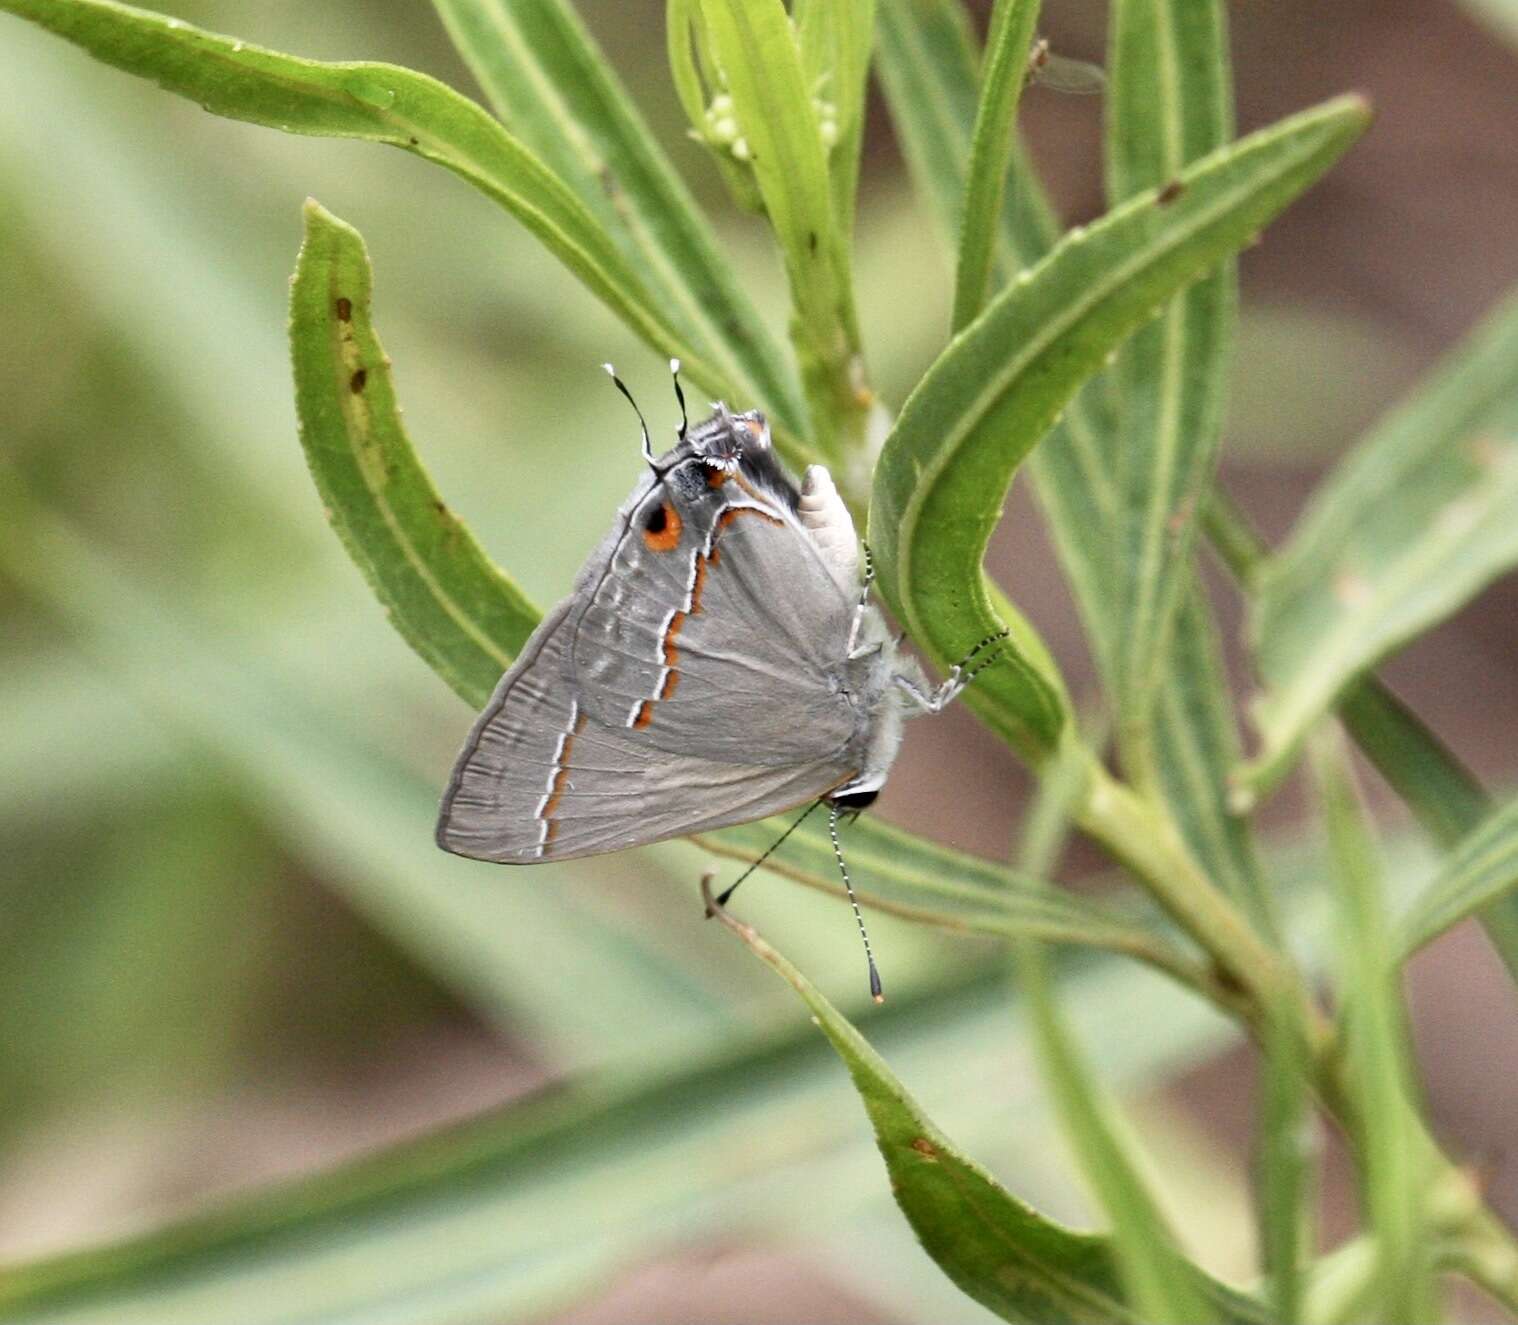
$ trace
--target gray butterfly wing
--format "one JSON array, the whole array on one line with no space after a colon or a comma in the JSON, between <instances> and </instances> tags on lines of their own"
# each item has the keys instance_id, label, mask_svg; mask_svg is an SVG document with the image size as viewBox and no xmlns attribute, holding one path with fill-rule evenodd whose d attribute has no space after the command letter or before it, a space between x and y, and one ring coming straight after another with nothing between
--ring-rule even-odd
<instances>
[{"instance_id":1,"label":"gray butterfly wing","mask_svg":"<svg viewBox=\"0 0 1518 1325\"><path fill-rule=\"evenodd\" d=\"M807 763L853 739L859 720L839 681L854 609L830 576L809 536L784 503L738 480L689 498L655 485L630 503L625 528L608 550L601 575L580 587L582 605L571 653L573 685L585 710L607 727L631 729L659 750L751 764ZM650 535L650 516L659 530Z\"/></svg>"},{"instance_id":2,"label":"gray butterfly wing","mask_svg":"<svg viewBox=\"0 0 1518 1325\"><path fill-rule=\"evenodd\" d=\"M748 821L795 806L847 780L855 771L845 748L805 762L757 765L662 751L637 729L605 726L583 709L564 679L578 599L565 600L540 626L472 729L443 800L437 832L438 845L457 854L503 863L529 863L588 855Z\"/></svg>"}]
</instances>

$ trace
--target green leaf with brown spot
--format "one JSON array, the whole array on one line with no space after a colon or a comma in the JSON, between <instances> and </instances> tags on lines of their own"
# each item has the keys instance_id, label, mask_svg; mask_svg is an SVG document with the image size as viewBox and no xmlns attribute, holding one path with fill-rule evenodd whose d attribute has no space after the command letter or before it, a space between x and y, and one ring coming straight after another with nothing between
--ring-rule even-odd
<instances>
[{"instance_id":1,"label":"green leaf with brown spot","mask_svg":"<svg viewBox=\"0 0 1518 1325\"><path fill-rule=\"evenodd\" d=\"M998 297L939 357L903 407L876 470L869 529L883 594L902 623L936 663L950 665L978 640L1004 625L980 565L1012 480L1024 456L1046 434L1079 388L1128 334L1156 313L1165 300L1239 248L1336 160L1363 131L1370 117L1363 100L1338 99L1257 132L1185 169L1180 195L1162 205L1154 192L1127 202L1085 230L1072 232ZM1061 683L1040 645L1026 635L1008 641L1005 663L987 669L965 698L995 731L1036 764L1053 752L1069 715Z\"/></svg>"},{"instance_id":2,"label":"green leaf with brown spot","mask_svg":"<svg viewBox=\"0 0 1518 1325\"><path fill-rule=\"evenodd\" d=\"M372 275L360 234L310 200L305 207L305 235L292 285L290 333L301 440L315 481L333 525L402 636L463 699L479 707L537 623L540 614L512 581L493 565L435 491L400 422L389 365L371 322Z\"/></svg>"},{"instance_id":3,"label":"green leaf with brown spot","mask_svg":"<svg viewBox=\"0 0 1518 1325\"><path fill-rule=\"evenodd\" d=\"M848 1070L870 1120L899 1205L929 1255L963 1291L1004 1320L1050 1325L1067 1322L1113 1325L1142 1319L1126 1296L1109 1239L1066 1229L1017 1199L939 1130L871 1045L795 967L748 926L720 911L720 918L799 995ZM1211 1279L1190 1263L1180 1261L1188 1289L1207 1304L1209 1320L1254 1321L1264 1317L1258 1303Z\"/></svg>"}]
</instances>

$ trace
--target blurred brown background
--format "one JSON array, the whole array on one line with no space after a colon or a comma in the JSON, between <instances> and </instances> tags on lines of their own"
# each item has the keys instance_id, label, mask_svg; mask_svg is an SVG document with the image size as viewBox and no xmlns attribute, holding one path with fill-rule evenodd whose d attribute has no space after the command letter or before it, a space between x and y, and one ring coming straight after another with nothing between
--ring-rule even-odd
<instances>
[{"instance_id":1,"label":"blurred brown background","mask_svg":"<svg viewBox=\"0 0 1518 1325\"><path fill-rule=\"evenodd\" d=\"M5 18L0 46L0 175L16 203L0 223L0 305L14 310L0 367L0 453L12 480L208 621L234 656L250 643L319 706L409 754L421 785L438 786L469 717L392 634L325 528L299 462L281 337L301 199L309 193L364 230L376 265L378 319L415 437L444 492L541 604L560 595L635 471L628 419L595 367L613 357L667 424L659 366L531 242L461 186L394 152L280 136L210 118ZM9 766L0 788L0 1092L15 1103L0 1131L0 1259L10 1260L137 1228L244 1184L305 1171L511 1098L598 1059L537 1038L531 1018L489 1017L394 935L393 914L366 910L322 837L292 823L272 766L237 762L208 730L117 680L108 639L91 643L23 576L0 574ZM1320 472L1518 277L1518 48L1472 8L1445 0L1242 1L1231 6L1241 130L1349 88L1369 93L1379 117L1366 139L1242 259L1244 304L1223 482L1273 537L1285 532ZM869 1268L907 1238L883 1204L823 1240L717 1231L591 1281L565 1322L913 1320ZM1446 1141L1484 1174L1497 1207L1518 1219L1514 993L1469 925L1416 959L1409 979L1425 1083ZM906 183L882 105L872 107L858 239L861 314L879 387L896 404L943 341L951 271ZM1250 1250L1222 1227L1241 1215L1251 1099L1249 1054L1234 1048L1135 1102L1183 1232L1208 1265L1247 1275ZM1494 787L1510 786L1518 767L1518 587L1511 578L1383 669L1395 689ZM695 964L692 980L762 1020L796 1015L694 917L694 854L675 848L570 877L470 876L468 896L563 888L566 926L621 932ZM1023 774L962 710L915 727L878 813L957 845L1003 857L1027 786ZM171 6L179 17L299 55L397 60L476 93L428 7L399 0L204 2ZM661 3L582 0L581 10L714 217L767 310L778 317L784 290L756 224L732 215L701 152L686 140L664 67ZM1078 696L1094 684L1075 618L1030 500L1019 490L997 541L996 570L1051 643ZM1022 112L1038 158L1069 221L1100 213L1100 100L1033 89ZM831 989L854 977L852 936L835 908L771 880L746 899L753 915ZM1048 0L1044 28L1060 54L1101 59L1104 5ZM883 926L878 945L914 970L953 960L959 949ZM1325 1232L1343 1234L1354 1207L1337 1160ZM1290 834L1297 811L1289 791L1269 813ZM1468 1302L1469 1318L1501 1319L1487 1303ZM1388 795L1377 795L1390 826L1404 821ZM172 688L201 683L167 665ZM1099 863L1077 849L1072 875Z\"/></svg>"}]
</instances>

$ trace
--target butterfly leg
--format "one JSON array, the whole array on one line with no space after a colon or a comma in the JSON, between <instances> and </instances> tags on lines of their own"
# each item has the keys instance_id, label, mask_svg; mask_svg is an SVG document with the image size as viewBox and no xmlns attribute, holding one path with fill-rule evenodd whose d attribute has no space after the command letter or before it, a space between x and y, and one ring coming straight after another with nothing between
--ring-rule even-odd
<instances>
[{"instance_id":1,"label":"butterfly leg","mask_svg":"<svg viewBox=\"0 0 1518 1325\"><path fill-rule=\"evenodd\" d=\"M864 575L851 624L846 654L850 659L868 650L858 650L858 640L867 609L870 590L875 576L875 570L871 553L867 542L861 541L864 565ZM871 649L879 646L871 645Z\"/></svg>"},{"instance_id":2,"label":"butterfly leg","mask_svg":"<svg viewBox=\"0 0 1518 1325\"><path fill-rule=\"evenodd\" d=\"M938 713L957 697L974 678L1001 655L997 650L975 660L988 648L1006 638L1009 632L1004 629L979 640L961 662L952 667L945 681L937 687L927 686L920 676L899 673L891 678L894 684L923 712Z\"/></svg>"}]
</instances>

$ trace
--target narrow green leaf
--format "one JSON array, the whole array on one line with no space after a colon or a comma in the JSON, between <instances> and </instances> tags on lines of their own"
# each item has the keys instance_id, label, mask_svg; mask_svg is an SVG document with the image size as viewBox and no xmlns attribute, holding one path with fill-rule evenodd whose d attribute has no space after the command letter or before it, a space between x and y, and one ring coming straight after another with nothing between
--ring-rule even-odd
<instances>
[{"instance_id":1,"label":"narrow green leaf","mask_svg":"<svg viewBox=\"0 0 1518 1325\"><path fill-rule=\"evenodd\" d=\"M389 365L371 322L372 273L361 236L311 200L305 205L305 236L292 285L290 332L301 440L330 521L402 636L457 694L478 708L541 617L519 588L489 561L470 534L439 497L412 448L399 418Z\"/></svg>"},{"instance_id":2,"label":"narrow green leaf","mask_svg":"<svg viewBox=\"0 0 1518 1325\"><path fill-rule=\"evenodd\" d=\"M986 1171L962 1154L923 1112L881 1057L796 968L749 927L721 911L718 917L799 995L848 1070L874 1129L897 1202L928 1253L962 1290L1003 1319L1051 1325L1055 1322L1126 1322L1144 1319L1138 1305L1126 1296L1108 1240L1072 1232L1048 1220L1007 1192ZM1184 1264L1188 1287L1206 1309L1181 1319L1257 1319L1256 1304Z\"/></svg>"},{"instance_id":3,"label":"narrow green leaf","mask_svg":"<svg viewBox=\"0 0 1518 1325\"><path fill-rule=\"evenodd\" d=\"M1396 926L1394 948L1399 962L1468 916L1511 894L1518 885L1518 802L1512 802L1494 814L1461 842L1434 878L1419 892Z\"/></svg>"},{"instance_id":4,"label":"narrow green leaf","mask_svg":"<svg viewBox=\"0 0 1518 1325\"><path fill-rule=\"evenodd\" d=\"M606 232L618 240L657 302L688 342L721 371L740 393L732 403L759 404L793 432L804 427L804 411L790 370L747 295L741 290L708 225L609 64L566 0L433 0L455 44L504 122L575 194Z\"/></svg>"},{"instance_id":5,"label":"narrow green leaf","mask_svg":"<svg viewBox=\"0 0 1518 1325\"><path fill-rule=\"evenodd\" d=\"M1474 776L1437 736L1374 675L1368 675L1351 685L1338 704L1338 714L1351 736L1436 842L1451 848L1487 816L1492 802Z\"/></svg>"},{"instance_id":6,"label":"narrow green leaf","mask_svg":"<svg viewBox=\"0 0 1518 1325\"><path fill-rule=\"evenodd\" d=\"M1317 1158L1316 1125L1306 1088L1311 1075L1298 1036L1293 1034L1293 1009L1281 1008L1268 1013L1262 1025L1257 1145L1254 1154L1256 1205L1260 1253L1269 1294L1272 1319L1285 1324L1308 1319L1304 1311L1305 1278L1314 1258L1316 1239L1315 1203L1317 1192L1314 1166Z\"/></svg>"},{"instance_id":7,"label":"narrow green leaf","mask_svg":"<svg viewBox=\"0 0 1518 1325\"><path fill-rule=\"evenodd\" d=\"M1078 388L1130 331L1156 312L1161 302L1243 244L1341 154L1365 127L1369 116L1362 102L1350 97L1291 118L1186 168L1181 195L1162 207L1152 194L1132 200L1085 230L1074 232L995 300L941 355L905 404L878 465L869 528L884 594L900 621L936 663L955 662L975 640L1000 628L981 569L983 554L1018 463L1049 428ZM989 668L966 698L994 729L1036 763L1052 751L1067 718L1060 683L1045 659L1029 654L1022 641L1009 641L1009 663Z\"/></svg>"},{"instance_id":8,"label":"narrow green leaf","mask_svg":"<svg viewBox=\"0 0 1518 1325\"><path fill-rule=\"evenodd\" d=\"M1154 716L1153 740L1158 788L1192 855L1212 882L1223 889L1249 916L1262 936L1278 932L1272 889L1247 818L1235 812L1228 802L1228 778L1242 754L1216 624L1201 584L1193 574L1181 605L1167 655L1168 669Z\"/></svg>"},{"instance_id":9,"label":"narrow green leaf","mask_svg":"<svg viewBox=\"0 0 1518 1325\"><path fill-rule=\"evenodd\" d=\"M1477 779L1436 736L1371 673L1352 683L1339 703L1339 715L1353 739L1437 843L1450 848L1476 827L1490 810L1492 804ZM1224 495L1214 490L1205 515L1208 535L1232 573L1247 590L1255 584L1267 558L1266 546ZM1508 896L1480 911L1479 920L1512 977L1518 981L1518 896Z\"/></svg>"},{"instance_id":10,"label":"narrow green leaf","mask_svg":"<svg viewBox=\"0 0 1518 1325\"><path fill-rule=\"evenodd\" d=\"M1362 1205L1376 1244L1377 1272L1366 1316L1415 1323L1435 1319L1431 1243L1425 1224L1428 1150L1419 1141L1410 1059L1383 893L1382 866L1339 729L1332 725L1317 729L1310 743L1311 763L1322 810L1337 889L1340 1015Z\"/></svg>"},{"instance_id":11,"label":"narrow green leaf","mask_svg":"<svg viewBox=\"0 0 1518 1325\"><path fill-rule=\"evenodd\" d=\"M811 411L811 433L825 455L836 460L845 452L846 421L860 416L858 365L859 337L852 296L848 250L835 224L827 159L816 112L802 66L796 32L781 0L701 0L702 15L785 265L793 304L792 334Z\"/></svg>"},{"instance_id":12,"label":"narrow green leaf","mask_svg":"<svg viewBox=\"0 0 1518 1325\"><path fill-rule=\"evenodd\" d=\"M1133 1141L1125 1135L1123 1124L1084 1059L1054 997L1049 960L1042 943L1024 938L1015 947L1020 987L1027 1002L1031 1032L1053 1110L1069 1140L1086 1180L1111 1221L1113 1251L1128 1298L1142 1320L1201 1320L1208 1317L1195 1281L1131 1157ZM1053 866L1072 816L1084 796L1088 774L1079 747L1071 743L1046 770L1029 811L1018 857L1025 868L1044 874Z\"/></svg>"},{"instance_id":13,"label":"narrow green leaf","mask_svg":"<svg viewBox=\"0 0 1518 1325\"><path fill-rule=\"evenodd\" d=\"M874 0L793 0L791 12L797 26L804 70L822 102L831 109L833 130L824 133L837 234L845 248L852 244L861 148L865 126L865 100L874 30Z\"/></svg>"},{"instance_id":14,"label":"narrow green leaf","mask_svg":"<svg viewBox=\"0 0 1518 1325\"><path fill-rule=\"evenodd\" d=\"M984 305L1000 229L1004 189L1015 142L1016 111L1027 76L1027 60L1039 14L1040 0L999 0L993 9L964 189L952 325L956 333L972 322Z\"/></svg>"},{"instance_id":15,"label":"narrow green leaf","mask_svg":"<svg viewBox=\"0 0 1518 1325\"><path fill-rule=\"evenodd\" d=\"M956 244L977 103L978 57L963 6L956 0L880 0L878 68L911 175L930 208L950 253ZM1114 639L1107 540L1093 533L1111 527L1117 510L1115 427L1105 374L1086 383L1029 462L1037 493L1102 675L1111 677ZM1001 283L1049 251L1060 230L1026 154L1014 147L1008 196L1004 200L996 277Z\"/></svg>"},{"instance_id":16,"label":"narrow green leaf","mask_svg":"<svg viewBox=\"0 0 1518 1325\"><path fill-rule=\"evenodd\" d=\"M1238 737L1223 686L1210 612L1200 603L1202 618L1171 657L1170 691L1160 702L1155 735L1162 770L1160 787L1192 852L1215 880L1230 891L1260 925L1267 921L1269 887L1259 866L1247 822L1227 807L1223 778L1239 758ZM948 237L974 113L975 59L962 7L947 0L882 0L879 59L886 94L913 176ZM1038 496L1102 673L1115 677L1113 575L1108 534L1118 520L1118 429L1103 376L1084 386L1058 425L1028 459ZM1045 253L1058 234L1056 224L1025 156L1015 155L1011 205L1005 211L999 269L1004 273Z\"/></svg>"},{"instance_id":17,"label":"narrow green leaf","mask_svg":"<svg viewBox=\"0 0 1518 1325\"><path fill-rule=\"evenodd\" d=\"M376 63L328 63L296 58L201 30L181 21L107 0L0 0L0 10L24 17L78 45L103 62L146 78L216 114L300 134L353 138L396 146L451 170L508 210L640 337L664 355L682 358L689 379L714 394L732 394L726 377L676 331L617 246L576 197L541 161L480 107L431 77L403 67Z\"/></svg>"},{"instance_id":18,"label":"narrow green leaf","mask_svg":"<svg viewBox=\"0 0 1518 1325\"><path fill-rule=\"evenodd\" d=\"M1235 266L1228 261L1171 301L1156 323L1139 329L1120 352L1117 370L1121 407L1114 447L1120 488L1115 520L1108 530L1116 571L1114 627L1122 644L1114 675L1119 748L1131 775L1149 782L1159 777L1150 727L1167 668L1167 647L1187 582L1199 506L1212 478L1219 446L1236 302ZM1233 132L1232 95L1223 7L1218 0L1121 0L1113 6L1109 44L1106 155L1109 206L1177 179L1184 166L1229 142Z\"/></svg>"},{"instance_id":19,"label":"narrow green leaf","mask_svg":"<svg viewBox=\"0 0 1518 1325\"><path fill-rule=\"evenodd\" d=\"M1268 563L1249 624L1266 690L1254 710L1264 749L1245 773L1249 787L1263 791L1281 778L1308 727L1369 667L1451 613L1518 559L1518 298L1509 298L1437 369L1431 379L1366 437L1316 494L1287 542Z\"/></svg>"},{"instance_id":20,"label":"narrow green leaf","mask_svg":"<svg viewBox=\"0 0 1518 1325\"><path fill-rule=\"evenodd\" d=\"M1039 1059L1055 1111L1079 1161L1081 1169L1112 1224L1112 1249L1129 1304L1140 1321L1207 1321L1213 1315L1203 1301L1195 1269L1184 1258L1131 1158L1133 1145L1078 1050L1055 1005L1049 989L1044 955L1034 943L1020 946L1019 964L1037 1043Z\"/></svg>"}]
</instances>

